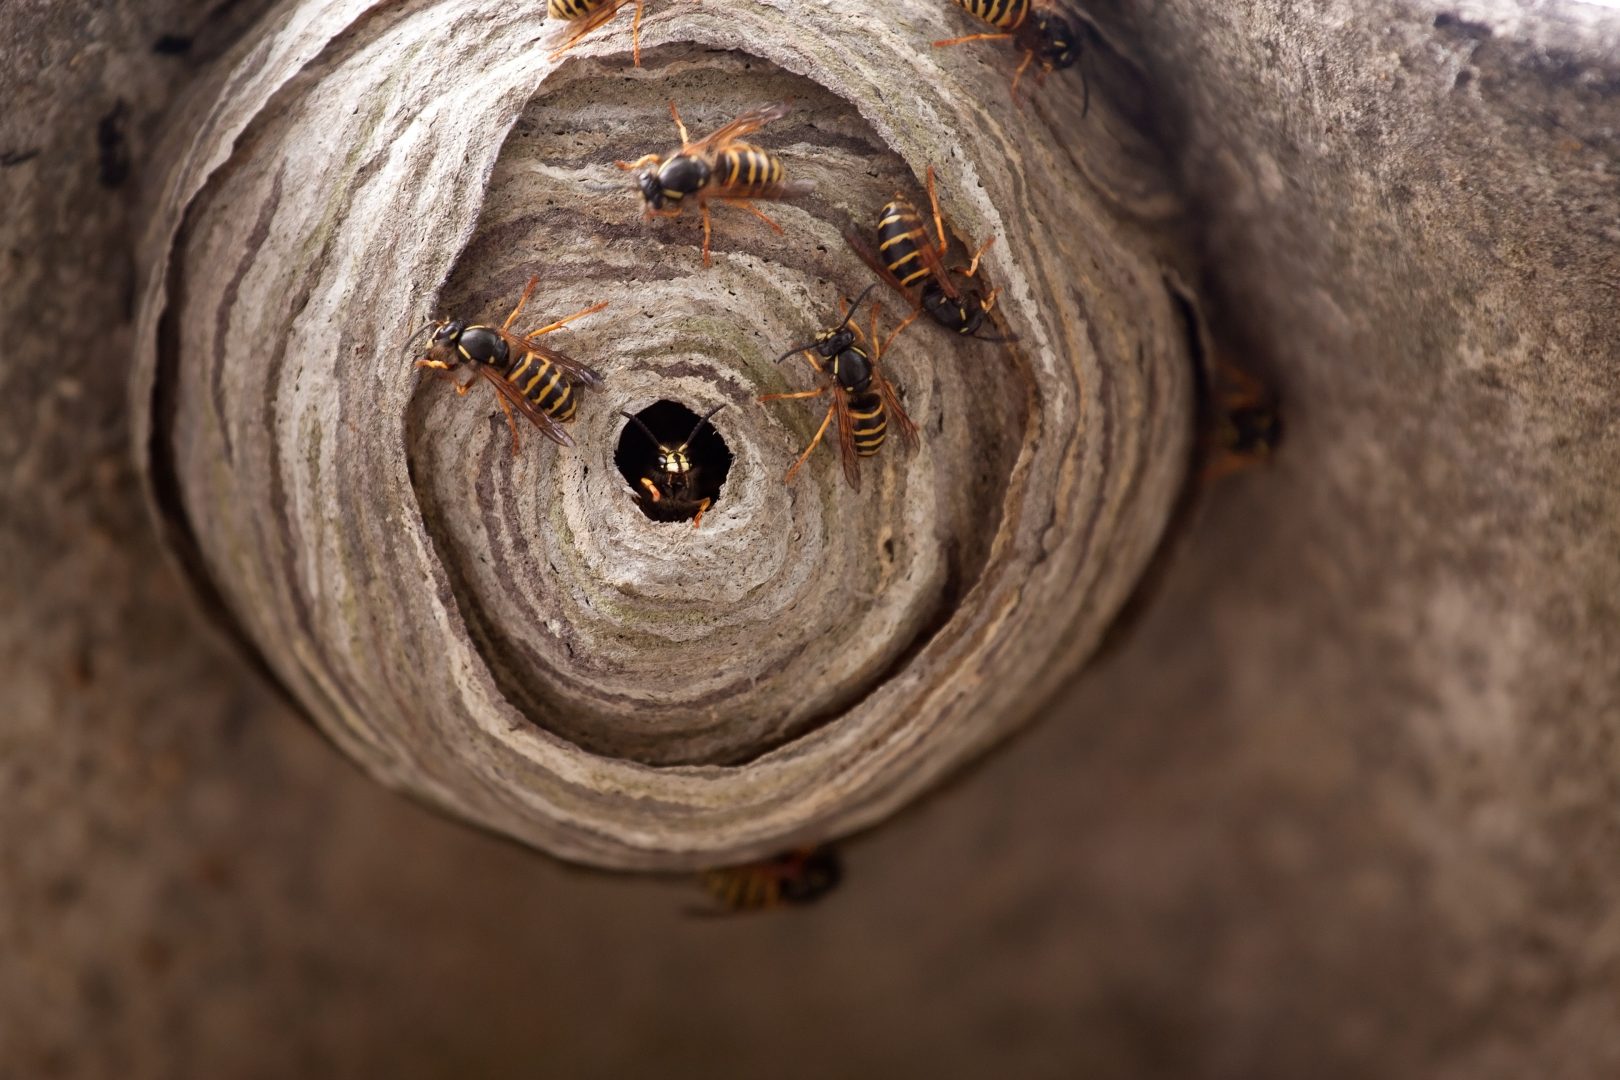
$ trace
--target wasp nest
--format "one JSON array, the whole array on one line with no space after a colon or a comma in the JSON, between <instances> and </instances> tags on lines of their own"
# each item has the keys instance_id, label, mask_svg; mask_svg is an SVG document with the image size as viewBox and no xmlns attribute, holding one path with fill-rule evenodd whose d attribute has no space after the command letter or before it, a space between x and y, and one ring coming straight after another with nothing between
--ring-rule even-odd
<instances>
[{"instance_id":1,"label":"wasp nest","mask_svg":"<svg viewBox=\"0 0 1620 1080\"><path fill-rule=\"evenodd\" d=\"M1089 114L1075 72L1057 74L1020 110L1006 93L1017 54L994 43L936 51L929 40L972 31L960 9L938 2L649 3L641 69L630 65L627 15L555 62L543 5L470 0L380 5L284 3L217 75L182 131L145 253L137 446L166 535L201 592L339 746L383 782L551 853L608 867L678 869L752 857L875 823L1031 716L1095 648L1158 543L1188 460L1192 376L1184 331L1164 284L1160 176L1095 64ZM867 230L896 190L925 206L921 177L935 167L954 257L994 235L983 266L1012 344L964 340L920 319L884 361L923 437L910 457L893 437L850 491L830 440L789 485L782 475L820 423L824 403L755 399L815 385L807 364L775 358L838 320L838 304L875 280L840 237L850 223ZM539 278L525 328L605 300L608 308L545 339L603 373L607 386L584 398L564 449L524 422L519 452L486 385L465 397L415 369L400 346L429 315L498 322L531 275ZM791 111L753 138L816 188L808 198L765 206L784 231L716 203L713 267L703 268L696 215L645 224L633 182L614 162L676 146L671 99L697 137L760 103L791 102ZM700 528L648 517L621 468L628 412L689 419L720 405L706 455L724 475ZM882 287L885 330L902 314L898 297Z\"/></svg>"}]
</instances>

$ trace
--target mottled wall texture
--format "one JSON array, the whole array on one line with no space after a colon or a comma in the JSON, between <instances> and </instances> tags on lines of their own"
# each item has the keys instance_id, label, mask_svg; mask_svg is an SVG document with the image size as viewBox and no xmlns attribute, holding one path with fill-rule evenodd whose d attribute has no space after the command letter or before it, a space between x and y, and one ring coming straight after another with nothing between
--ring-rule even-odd
<instances>
[{"instance_id":1,"label":"mottled wall texture","mask_svg":"<svg viewBox=\"0 0 1620 1080\"><path fill-rule=\"evenodd\" d=\"M1149 2L1100 6L1090 113L1074 114L1075 72L1054 74L1024 122L1004 99L1011 49L933 57L973 161L1027 121L1059 132L1082 214L1122 257L1076 268L1087 313L1042 311L1039 281L1014 297L1021 338L1009 377L1037 385L996 421L1026 433L1107 367L1108 338L1068 352L1025 340L1109 323L1128 265L1163 267L1199 303L1221 353L1262 374L1281 398L1286 438L1270 465L1227 477L1184 503L1098 657L1041 705L988 694L984 729L951 728L973 750L1034 719L970 769L954 750L851 809L832 799L803 820L869 825L940 776L952 782L847 845L846 885L814 909L733 920L692 920L687 878L585 872L426 809L386 783L575 858L625 865L686 865L643 833L648 858L605 857L522 828L497 784L485 801L440 775L445 727L402 725L378 740L416 771L384 768L308 700L358 637L276 632L280 579L219 558L264 472L202 454L216 434L175 400L131 393L143 355L215 347L143 323L155 288L192 302L225 284L205 269L241 259L226 227L292 110L220 140L222 170L192 214L174 221L174 177L205 118L258 92L241 65L293 73L285 98L345 116L345 83L305 92L393 28L445 15L460 36L481 4L15 0L0 9L0 537L0 1078L558 1075L925 1076L1600 1078L1620 1074L1620 39L1620 10L1588 3ZM645 70L630 75L623 26L559 73L551 101L656 103L660 79L682 82L681 101L809 80L858 26L843 3L647 0ZM507 149L446 179L496 189L451 247L498 262L498 238L565 168L586 174L621 148L573 143L513 79ZM782 136L809 156L870 155L874 190L907 183L942 150L903 118L915 71L897 70L858 106ZM764 342L847 279L839 256L816 251L787 278L747 262L758 222L719 211L716 275L782 293L746 312ZM370 360L418 467L459 443L502 448L494 410L417 391ZM972 27L946 0L883 0L865 58ZM506 286L405 244L443 301L499 309ZM148 509L153 421L167 429L192 540ZM1012 279L1069 244L1010 211L991 271ZM930 495L983 567L1039 566L1014 531L975 554L964 508ZM981 384L930 380L925 337L895 365L935 411ZM414 469L417 496L461 528L486 498ZM919 478L862 493L898 507L958 467L945 438ZM1057 443L989 443L987 493ZM783 214L786 226L820 237L855 187ZM693 231L680 221L650 249L651 271L694 263ZM1076 465L1076 484L1034 476L1030 498L1109 489L1101 465ZM738 444L790 448L806 425L768 412ZM972 188L946 199L965 241L998 202ZM344 160L296 138L279 159L315 175ZM245 367L202 394L233 425ZM1174 397L1148 393L1113 417L1176 417ZM717 49L744 23L757 29L759 63ZM1061 599L1034 590L1034 625L1060 626ZM284 434L234 427L245 461ZM610 108L597 117L608 141L642 138ZM292 581L335 549L329 539L297 551ZM299 52L344 13L362 30ZM1137 578L1129 543L1096 578ZM1143 356L1155 355L1157 308L1143 300ZM829 454L814 499L843 498ZM151 276L157 247L196 272ZM275 18L291 51L252 50ZM443 595L479 588L473 559ZM467 547L483 534L440 532L432 542ZM1132 427L1146 462L1164 447ZM746 829L713 850L748 850Z\"/></svg>"}]
</instances>

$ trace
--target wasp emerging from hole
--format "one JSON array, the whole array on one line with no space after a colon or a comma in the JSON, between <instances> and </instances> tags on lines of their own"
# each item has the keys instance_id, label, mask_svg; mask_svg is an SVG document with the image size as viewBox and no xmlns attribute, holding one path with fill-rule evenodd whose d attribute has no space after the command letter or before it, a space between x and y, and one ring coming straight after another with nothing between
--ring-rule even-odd
<instances>
[{"instance_id":1,"label":"wasp emerging from hole","mask_svg":"<svg viewBox=\"0 0 1620 1080\"><path fill-rule=\"evenodd\" d=\"M1042 0L954 0L968 13L996 28L996 32L975 34L932 42L935 47L947 47L975 41L994 40L1011 40L1025 55L1014 76L1011 95L1016 105L1019 81L1033 62L1039 61L1041 70L1036 82L1042 81L1049 72L1074 66L1081 58L1082 40L1067 17ZM1089 84L1082 69L1081 75L1084 98L1082 118L1089 112ZM1090 30L1090 23L1082 19L1082 25Z\"/></svg>"},{"instance_id":2,"label":"wasp emerging from hole","mask_svg":"<svg viewBox=\"0 0 1620 1080\"><path fill-rule=\"evenodd\" d=\"M801 849L748 865L707 871L700 876L701 886L713 897L716 906L711 909L694 909L693 914L720 915L776 909L785 906L802 906L815 902L834 890L842 880L842 865L835 849L824 846Z\"/></svg>"},{"instance_id":3,"label":"wasp emerging from hole","mask_svg":"<svg viewBox=\"0 0 1620 1080\"><path fill-rule=\"evenodd\" d=\"M703 219L703 265L710 266L711 228L708 202L715 198L747 210L780 234L783 230L776 222L752 205L751 200L783 200L808 193L815 186L809 181L787 181L782 163L774 154L739 140L791 111L785 103L750 110L705 138L693 143L673 101L668 105L681 139L681 148L666 158L657 154L648 154L634 162L616 162L621 170L641 170L637 183L644 201L644 217L679 217L689 201L696 203Z\"/></svg>"},{"instance_id":4,"label":"wasp emerging from hole","mask_svg":"<svg viewBox=\"0 0 1620 1080\"><path fill-rule=\"evenodd\" d=\"M579 27L565 43L551 53L550 59L557 60L592 31L612 20L619 9L630 0L548 0L548 17L562 22L579 23ZM634 66L640 68L639 30L643 16L644 0L635 0L635 11L632 24L632 37Z\"/></svg>"},{"instance_id":5,"label":"wasp emerging from hole","mask_svg":"<svg viewBox=\"0 0 1620 1080\"><path fill-rule=\"evenodd\" d=\"M789 483L822 440L830 423L837 418L840 452L845 476L853 490L861 490L859 458L874 456L886 440L888 423L891 416L908 451L915 449L919 442L917 428L902 407L894 386L879 369L882 356L907 323L902 323L885 341L878 339L878 303L872 305L871 354L866 351L867 338L853 318L860 304L877 284L872 284L845 310L840 325L821 333L810 343L786 351L776 362L801 352L824 381L822 386L813 390L760 396L759 402L819 397L830 392L833 398L814 438L783 477Z\"/></svg>"},{"instance_id":6,"label":"wasp emerging from hole","mask_svg":"<svg viewBox=\"0 0 1620 1080\"><path fill-rule=\"evenodd\" d=\"M672 448L663 443L639 416L626 411L623 415L638 426L657 448L656 466L653 475L640 477L639 482L646 492L642 505L651 518L674 521L692 518L694 528L700 527L703 516L712 503L711 498L702 494L700 485L701 467L693 462L686 452L699 432L725 406L723 402L698 420L686 438L679 446Z\"/></svg>"},{"instance_id":7,"label":"wasp emerging from hole","mask_svg":"<svg viewBox=\"0 0 1620 1080\"><path fill-rule=\"evenodd\" d=\"M880 212L877 230L878 247L875 252L853 227L844 233L847 243L875 273L911 303L915 309L902 328L924 311L945 328L962 335L976 337L992 311L999 290L991 289L987 294L974 287L962 288L953 279L954 270L945 266L944 258L948 248L936 194L934 169L929 166L926 179L937 242L929 237L924 220L910 201L898 194ZM964 277L973 278L977 273L979 261L996 239L992 236L974 254L968 266L959 269ZM995 342L1005 338L983 338Z\"/></svg>"},{"instance_id":8,"label":"wasp emerging from hole","mask_svg":"<svg viewBox=\"0 0 1620 1080\"><path fill-rule=\"evenodd\" d=\"M577 404L576 387L594 389L603 386L602 376L586 365L534 340L608 306L605 300L519 337L510 330L535 289L538 279L531 276L515 308L500 327L478 324L469 326L458 320L440 319L424 325L406 343L405 352L424 331L433 330L428 349L416 364L454 382L459 395L467 394L480 375L494 387L512 435L514 455L520 450L520 436L513 410L523 414L554 442L569 447L575 442L561 425L573 419ZM453 374L463 364L472 364L477 376L462 383Z\"/></svg>"}]
</instances>

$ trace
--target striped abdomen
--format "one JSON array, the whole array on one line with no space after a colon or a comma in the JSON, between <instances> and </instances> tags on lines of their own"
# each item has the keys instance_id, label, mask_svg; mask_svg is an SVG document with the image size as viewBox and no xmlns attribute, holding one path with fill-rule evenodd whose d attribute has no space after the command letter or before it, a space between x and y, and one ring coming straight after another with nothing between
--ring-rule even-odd
<instances>
[{"instance_id":1,"label":"striped abdomen","mask_svg":"<svg viewBox=\"0 0 1620 1080\"><path fill-rule=\"evenodd\" d=\"M887 268L900 282L902 286L909 288L927 278L930 272L918 246L930 244L923 222L914 207L906 200L897 198L886 205L881 212L878 226L879 256Z\"/></svg>"},{"instance_id":2,"label":"striped abdomen","mask_svg":"<svg viewBox=\"0 0 1620 1080\"><path fill-rule=\"evenodd\" d=\"M1029 14L1031 0L956 0L956 2L972 15L1000 29L1010 31L1020 26ZM555 5L560 0L551 0Z\"/></svg>"},{"instance_id":3,"label":"striped abdomen","mask_svg":"<svg viewBox=\"0 0 1620 1080\"><path fill-rule=\"evenodd\" d=\"M742 144L734 144L721 152L714 169L714 180L731 194L744 198L752 191L776 186L783 183L785 174L781 162L772 154L754 147Z\"/></svg>"},{"instance_id":4,"label":"striped abdomen","mask_svg":"<svg viewBox=\"0 0 1620 1080\"><path fill-rule=\"evenodd\" d=\"M885 405L881 394L875 391L848 393L848 406L857 454L863 457L874 456L885 441L887 424Z\"/></svg>"},{"instance_id":5,"label":"striped abdomen","mask_svg":"<svg viewBox=\"0 0 1620 1080\"><path fill-rule=\"evenodd\" d=\"M583 18L600 9L608 0L548 0L548 16L557 20L571 21Z\"/></svg>"},{"instance_id":6,"label":"striped abdomen","mask_svg":"<svg viewBox=\"0 0 1620 1080\"><path fill-rule=\"evenodd\" d=\"M562 369L549 360L531 353L525 353L516 363L508 366L502 373L503 378L517 388L527 400L559 422L567 422L573 418L577 403L572 384Z\"/></svg>"}]
</instances>

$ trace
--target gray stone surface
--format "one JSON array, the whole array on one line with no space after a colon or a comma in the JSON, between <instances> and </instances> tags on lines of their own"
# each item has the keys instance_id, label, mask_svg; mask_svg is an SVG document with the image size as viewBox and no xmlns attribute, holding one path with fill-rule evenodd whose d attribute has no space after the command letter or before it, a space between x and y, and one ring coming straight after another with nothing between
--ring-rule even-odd
<instances>
[{"instance_id":1,"label":"gray stone surface","mask_svg":"<svg viewBox=\"0 0 1620 1080\"><path fill-rule=\"evenodd\" d=\"M123 97L131 177L189 62L149 53L191 5L113 5L145 16L86 15L86 6L26 2L0 11L10 62L0 72L0 153L41 152L1 171L5 326L65 325L69 348L13 332L0 343L0 636L0 1076L624 1075L655 1063L665 1074L906 1075L1169 1076L1610 1077L1620 1068L1617 629L1616 134L1620 129L1614 13L1589 5L1162 4L1133 16L1195 199L1220 329L1242 355L1272 372L1286 397L1288 440L1275 465L1214 489L1190 519L1159 584L1108 659L1040 724L937 798L851 848L848 885L818 910L725 923L683 919L684 885L574 873L425 814L365 780L203 637L146 527L125 458L120 350L128 330L130 192L102 186L97 126Z\"/></svg>"}]
</instances>

